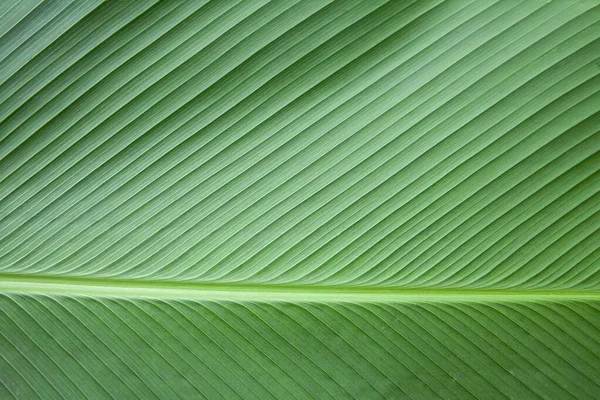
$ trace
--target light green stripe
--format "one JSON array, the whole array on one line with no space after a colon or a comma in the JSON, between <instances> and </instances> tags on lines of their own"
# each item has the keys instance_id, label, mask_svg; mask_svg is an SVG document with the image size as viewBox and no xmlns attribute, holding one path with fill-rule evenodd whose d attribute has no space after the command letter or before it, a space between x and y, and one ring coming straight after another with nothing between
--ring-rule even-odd
<instances>
[{"instance_id":1,"label":"light green stripe","mask_svg":"<svg viewBox=\"0 0 600 400\"><path fill-rule=\"evenodd\" d=\"M492 301L496 302L531 301L600 300L600 290L542 290L508 289L404 288L333 286L263 285L154 281L65 277L58 277L20 274L0 274L0 293L27 293L126 298L184 299L203 300L257 301L358 302L471 302Z\"/></svg>"}]
</instances>

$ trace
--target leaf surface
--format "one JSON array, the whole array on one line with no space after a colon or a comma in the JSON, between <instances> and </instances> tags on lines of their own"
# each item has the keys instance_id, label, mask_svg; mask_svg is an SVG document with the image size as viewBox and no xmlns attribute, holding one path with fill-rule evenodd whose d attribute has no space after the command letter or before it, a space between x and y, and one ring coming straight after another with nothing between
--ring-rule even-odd
<instances>
[{"instance_id":1,"label":"leaf surface","mask_svg":"<svg viewBox=\"0 0 600 400\"><path fill-rule=\"evenodd\" d=\"M0 3L0 398L413 399L595 399L600 398L600 5L596 0L560 1L427 0L411 1L110 1L20 1Z\"/></svg>"}]
</instances>

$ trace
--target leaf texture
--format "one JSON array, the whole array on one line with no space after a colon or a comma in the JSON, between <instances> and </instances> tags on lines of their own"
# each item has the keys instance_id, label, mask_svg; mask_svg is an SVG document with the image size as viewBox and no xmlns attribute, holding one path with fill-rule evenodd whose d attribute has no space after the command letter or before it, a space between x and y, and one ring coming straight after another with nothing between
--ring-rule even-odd
<instances>
[{"instance_id":1,"label":"leaf texture","mask_svg":"<svg viewBox=\"0 0 600 400\"><path fill-rule=\"evenodd\" d=\"M600 3L596 1L479 0L117 1L22 0L0 3L0 398L57 398L430 399L435 398L600 399Z\"/></svg>"}]
</instances>

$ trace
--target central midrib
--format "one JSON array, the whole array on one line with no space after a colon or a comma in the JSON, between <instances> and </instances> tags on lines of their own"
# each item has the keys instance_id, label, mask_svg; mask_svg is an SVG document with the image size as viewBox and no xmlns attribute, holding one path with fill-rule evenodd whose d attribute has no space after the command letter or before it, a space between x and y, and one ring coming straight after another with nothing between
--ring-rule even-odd
<instances>
[{"instance_id":1,"label":"central midrib","mask_svg":"<svg viewBox=\"0 0 600 400\"><path fill-rule=\"evenodd\" d=\"M48 276L29 274L18 274L0 273L0 293L11 293L128 298L253 301L275 301L356 302L405 302L428 301L446 302L481 301L509 301L538 300L549 301L572 300L600 300L600 290L574 290L556 289L548 290L526 289L434 288L401 288L379 287L292 285L271 285L224 283L188 282L82 277Z\"/></svg>"}]
</instances>

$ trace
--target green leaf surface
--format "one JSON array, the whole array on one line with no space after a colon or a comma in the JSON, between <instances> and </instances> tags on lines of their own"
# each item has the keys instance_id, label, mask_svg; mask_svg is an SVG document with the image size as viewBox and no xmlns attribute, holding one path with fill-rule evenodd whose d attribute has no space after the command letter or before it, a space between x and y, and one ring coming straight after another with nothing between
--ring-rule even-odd
<instances>
[{"instance_id":1,"label":"green leaf surface","mask_svg":"<svg viewBox=\"0 0 600 400\"><path fill-rule=\"evenodd\" d=\"M600 5L597 0L342 0L206 0L10 0L0 3L0 399L155 399L473 399L600 399Z\"/></svg>"}]
</instances>

